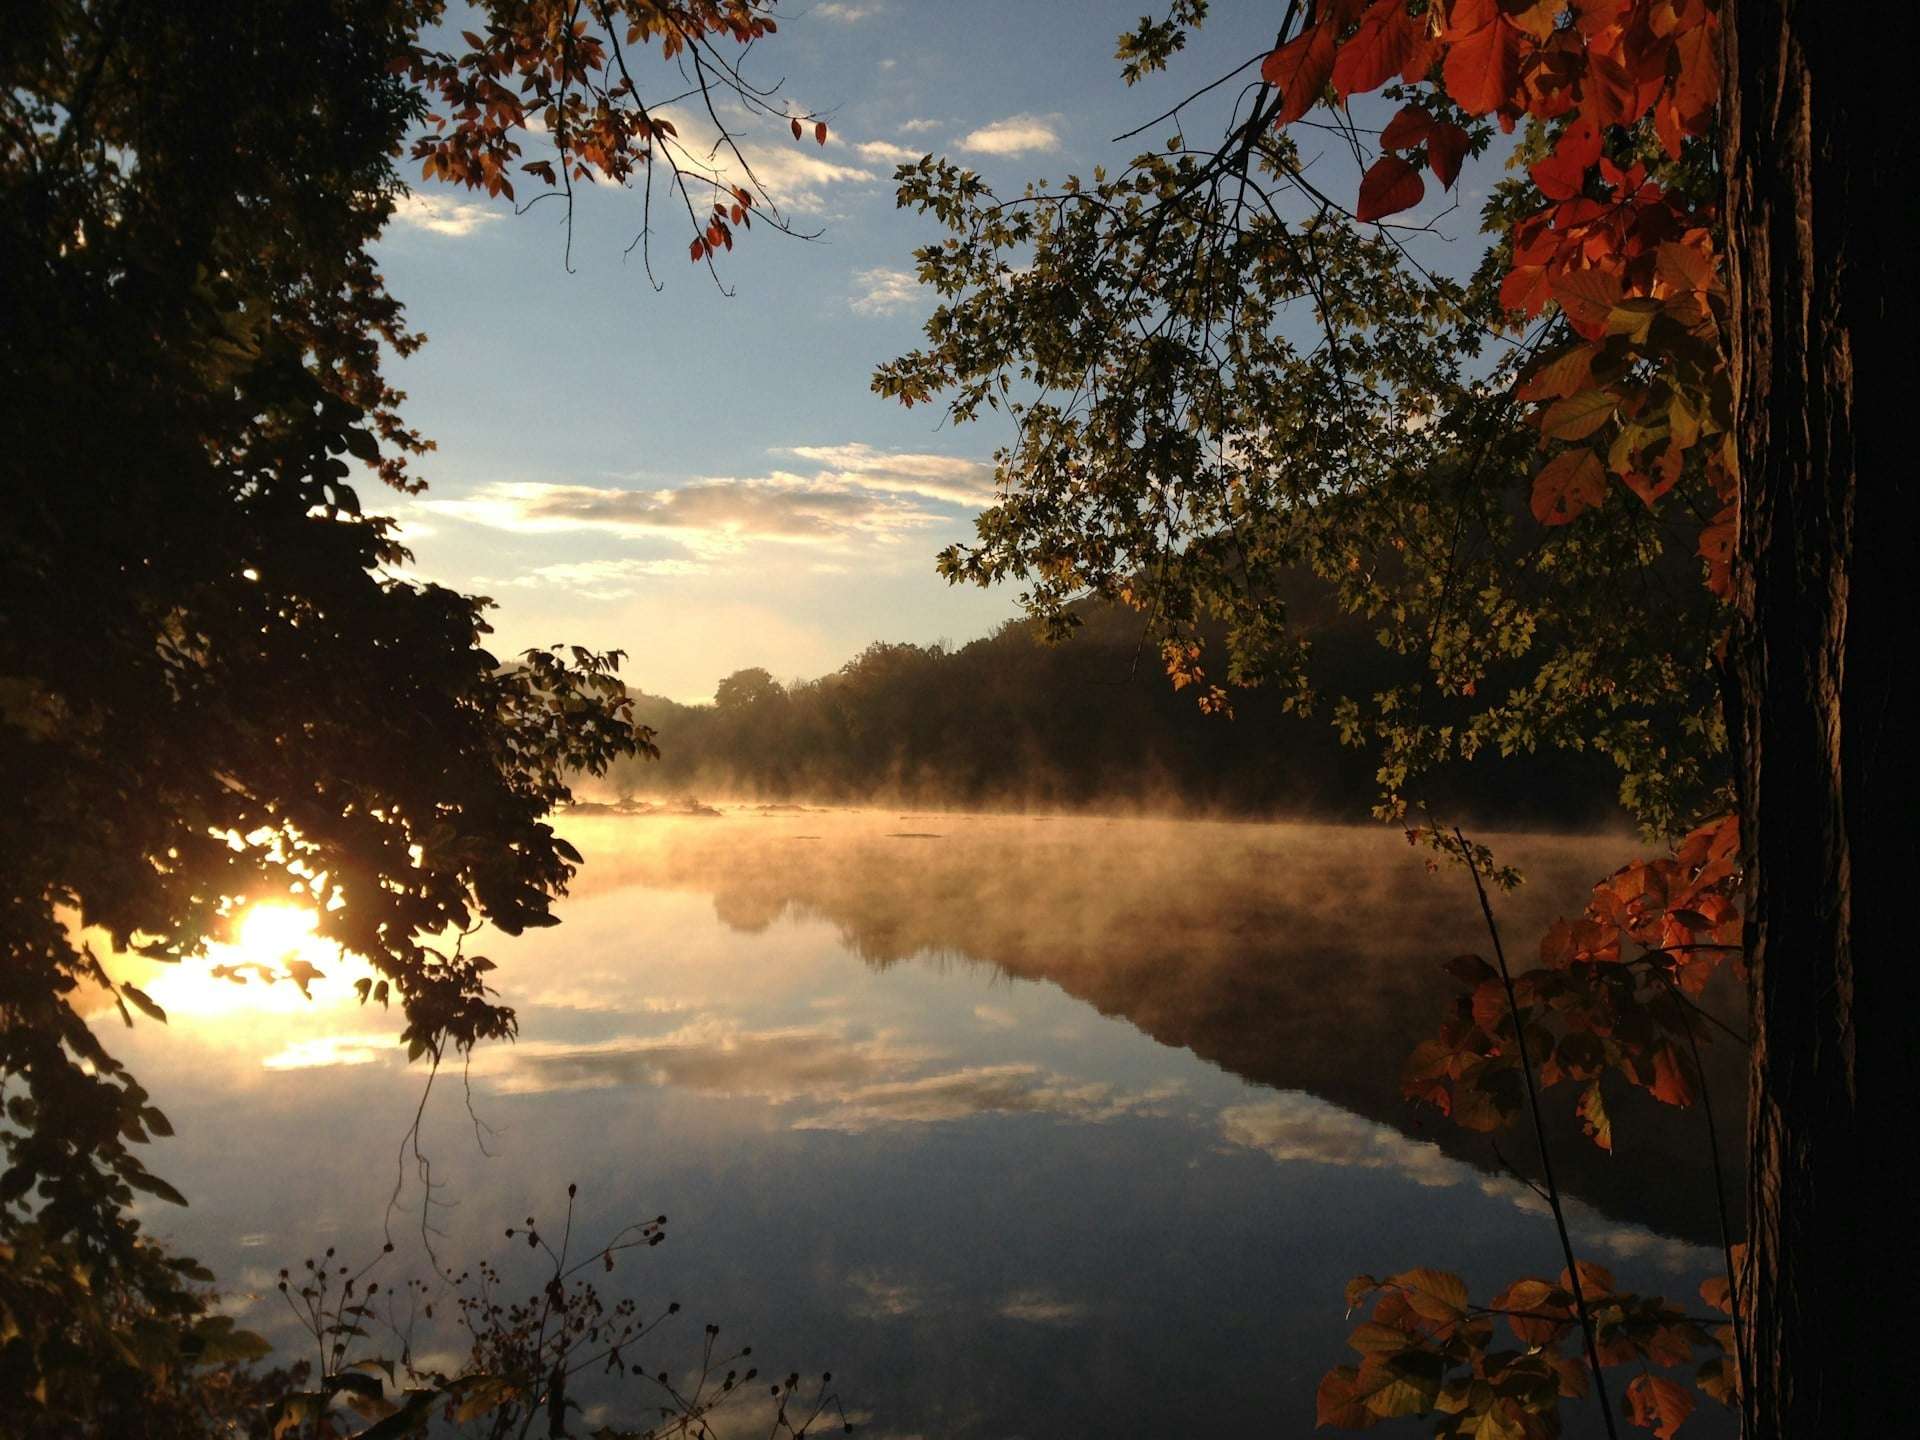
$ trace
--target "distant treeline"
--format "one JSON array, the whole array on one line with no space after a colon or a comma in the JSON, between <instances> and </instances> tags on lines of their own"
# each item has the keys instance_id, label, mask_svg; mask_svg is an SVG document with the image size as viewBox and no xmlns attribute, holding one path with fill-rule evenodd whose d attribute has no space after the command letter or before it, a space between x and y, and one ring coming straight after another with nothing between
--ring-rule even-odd
<instances>
[{"instance_id":1,"label":"distant treeline","mask_svg":"<svg viewBox=\"0 0 1920 1440\"><path fill-rule=\"evenodd\" d=\"M1120 607L1087 607L1077 634L1064 644L1045 644L1027 621L1009 621L989 637L961 646L875 643L832 675L782 685L763 669L741 670L720 681L713 704L691 706L640 695L637 714L657 731L661 760L624 763L610 778L616 794L644 797L1060 809L1148 809L1247 816L1289 814L1362 820L1377 795L1376 762L1368 753L1343 745L1324 712L1305 717L1285 711L1277 692L1235 690L1232 717L1202 713L1191 692L1173 690L1151 645L1142 646L1139 615ZM1488 757L1424 787L1451 817L1523 825L1589 825L1619 821L1612 773L1592 755L1545 754L1507 759ZM1358 627L1336 622L1316 636L1314 673L1326 693L1363 695L1410 677Z\"/></svg>"}]
</instances>

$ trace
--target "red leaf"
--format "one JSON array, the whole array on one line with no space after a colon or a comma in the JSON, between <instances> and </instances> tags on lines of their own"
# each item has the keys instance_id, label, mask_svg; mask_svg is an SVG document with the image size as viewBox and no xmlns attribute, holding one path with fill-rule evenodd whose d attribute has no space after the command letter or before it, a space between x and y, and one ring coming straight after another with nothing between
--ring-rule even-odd
<instances>
[{"instance_id":1,"label":"red leaf","mask_svg":"<svg viewBox=\"0 0 1920 1440\"><path fill-rule=\"evenodd\" d=\"M1670 1380L1653 1374L1643 1374L1630 1381L1627 1390L1630 1418L1635 1425L1654 1430L1659 1440L1670 1440L1694 1409L1695 1401L1689 1390Z\"/></svg>"},{"instance_id":2,"label":"red leaf","mask_svg":"<svg viewBox=\"0 0 1920 1440\"><path fill-rule=\"evenodd\" d=\"M1372 91L1405 69L1418 51L1425 49L1423 23L1409 16L1404 0L1375 0L1363 17L1357 30L1340 49L1330 76L1336 93L1343 101L1351 94Z\"/></svg>"},{"instance_id":3,"label":"red leaf","mask_svg":"<svg viewBox=\"0 0 1920 1440\"><path fill-rule=\"evenodd\" d=\"M1451 188L1457 177L1463 160L1471 144L1471 138L1465 129L1449 122L1442 122L1434 126L1427 140L1429 161L1435 176L1445 188Z\"/></svg>"},{"instance_id":4,"label":"red leaf","mask_svg":"<svg viewBox=\"0 0 1920 1440\"><path fill-rule=\"evenodd\" d=\"M1502 280L1499 295L1501 305L1506 310L1527 315L1537 315L1552 294L1544 266L1516 265Z\"/></svg>"},{"instance_id":5,"label":"red leaf","mask_svg":"<svg viewBox=\"0 0 1920 1440\"><path fill-rule=\"evenodd\" d=\"M1375 221L1418 204L1424 196L1424 184L1417 169L1399 156L1386 155L1377 160L1364 176L1360 187L1356 218L1363 223Z\"/></svg>"},{"instance_id":6,"label":"red leaf","mask_svg":"<svg viewBox=\"0 0 1920 1440\"><path fill-rule=\"evenodd\" d=\"M1598 339L1604 336L1614 307L1621 300L1622 286L1620 274L1612 269L1589 268L1550 276L1549 282L1553 298L1559 301L1573 329L1587 339Z\"/></svg>"},{"instance_id":7,"label":"red leaf","mask_svg":"<svg viewBox=\"0 0 1920 1440\"><path fill-rule=\"evenodd\" d=\"M1589 449L1568 450L1550 460L1535 477L1531 500L1532 513L1542 525L1555 526L1570 522L1585 510L1600 505L1606 498L1605 470L1598 455Z\"/></svg>"},{"instance_id":8,"label":"red leaf","mask_svg":"<svg viewBox=\"0 0 1920 1440\"><path fill-rule=\"evenodd\" d=\"M802 127L800 119L796 117L791 119L790 126L793 138L797 140L801 138L802 134Z\"/></svg>"},{"instance_id":9,"label":"red leaf","mask_svg":"<svg viewBox=\"0 0 1920 1440\"><path fill-rule=\"evenodd\" d=\"M1406 105L1398 112L1381 133L1379 143L1384 150L1404 150L1413 148L1428 139L1435 122L1426 112L1413 105Z\"/></svg>"},{"instance_id":10,"label":"red leaf","mask_svg":"<svg viewBox=\"0 0 1920 1440\"><path fill-rule=\"evenodd\" d=\"M1518 83L1521 33L1503 20L1496 18L1452 40L1442 71L1447 92L1468 114L1483 115L1510 105Z\"/></svg>"},{"instance_id":11,"label":"red leaf","mask_svg":"<svg viewBox=\"0 0 1920 1440\"><path fill-rule=\"evenodd\" d=\"M823 120L814 125L814 136L818 145L824 146L828 132L828 127Z\"/></svg>"},{"instance_id":12,"label":"red leaf","mask_svg":"<svg viewBox=\"0 0 1920 1440\"><path fill-rule=\"evenodd\" d=\"M1262 78L1280 91L1281 103L1272 123L1282 127L1300 118L1317 101L1330 78L1334 62L1336 35L1334 26L1323 22L1303 32L1268 55L1262 65Z\"/></svg>"},{"instance_id":13,"label":"red leaf","mask_svg":"<svg viewBox=\"0 0 1920 1440\"><path fill-rule=\"evenodd\" d=\"M1542 192L1550 199L1563 200L1574 198L1583 191L1587 170L1599 161L1601 153L1601 138L1598 128L1590 118L1582 116L1564 132L1547 158L1530 167L1530 173Z\"/></svg>"}]
</instances>

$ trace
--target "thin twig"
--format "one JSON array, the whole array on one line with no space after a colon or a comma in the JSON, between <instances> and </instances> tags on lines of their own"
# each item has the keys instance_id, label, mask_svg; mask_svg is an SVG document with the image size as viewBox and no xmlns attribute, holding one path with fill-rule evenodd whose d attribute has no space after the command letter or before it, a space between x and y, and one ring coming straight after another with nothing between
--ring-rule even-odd
<instances>
[{"instance_id":1,"label":"thin twig","mask_svg":"<svg viewBox=\"0 0 1920 1440\"><path fill-rule=\"evenodd\" d=\"M1554 1172L1538 1092L1517 996L1488 896L1472 852L1459 827L1452 831L1468 866L1492 942L1515 1031L1518 1053L1527 1091L1530 1114L1541 1159L1547 1196L1565 1261L1575 1308L1582 1330L1588 1362L1609 1440L1618 1440L1618 1434L1597 1349L1595 1330L1587 1308L1578 1262L1575 1257Z\"/></svg>"}]
</instances>

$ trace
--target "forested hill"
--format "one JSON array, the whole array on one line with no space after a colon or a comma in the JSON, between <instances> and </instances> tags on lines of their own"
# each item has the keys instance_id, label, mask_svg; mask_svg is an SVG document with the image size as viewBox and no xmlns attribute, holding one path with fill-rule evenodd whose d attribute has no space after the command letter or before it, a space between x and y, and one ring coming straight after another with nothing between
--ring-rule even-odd
<instances>
[{"instance_id":1,"label":"forested hill","mask_svg":"<svg viewBox=\"0 0 1920 1440\"><path fill-rule=\"evenodd\" d=\"M659 762L624 762L610 777L615 794L654 799L704 798L971 807L1171 810L1196 813L1364 818L1376 792L1374 759L1342 744L1325 710L1307 718L1284 712L1277 692L1235 691L1232 717L1202 714L1192 695L1171 688L1152 646L1141 646L1140 617L1124 608L1087 607L1078 633L1066 644L1044 644L1026 621L1009 622L992 635L957 648L875 643L830 676L782 685L763 669L742 670L721 681L713 704L687 706L656 696L639 696L638 717L658 730ZM1591 825L1619 821L1610 769L1590 754L1480 759L1427 790L1449 817L1525 825ZM1365 693L1413 677L1355 627L1337 625L1316 636L1314 679L1326 695Z\"/></svg>"}]
</instances>

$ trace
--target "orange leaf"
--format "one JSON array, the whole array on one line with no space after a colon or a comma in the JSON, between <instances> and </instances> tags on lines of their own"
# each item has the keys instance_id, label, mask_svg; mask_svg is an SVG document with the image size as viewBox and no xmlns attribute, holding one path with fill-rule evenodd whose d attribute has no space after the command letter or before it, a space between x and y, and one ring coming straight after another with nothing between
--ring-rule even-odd
<instances>
[{"instance_id":1,"label":"orange leaf","mask_svg":"<svg viewBox=\"0 0 1920 1440\"><path fill-rule=\"evenodd\" d=\"M1424 196L1424 183L1415 167L1399 156L1383 155L1369 168L1360 186L1356 218L1364 224L1416 206Z\"/></svg>"},{"instance_id":2,"label":"orange leaf","mask_svg":"<svg viewBox=\"0 0 1920 1440\"><path fill-rule=\"evenodd\" d=\"M1598 455L1591 450L1579 449L1564 452L1550 460L1535 477L1531 500L1532 513L1542 525L1552 526L1568 523L1584 511L1602 504L1606 495L1605 471Z\"/></svg>"},{"instance_id":3,"label":"orange leaf","mask_svg":"<svg viewBox=\"0 0 1920 1440\"><path fill-rule=\"evenodd\" d=\"M1531 167L1529 172L1544 195L1557 200L1571 199L1582 192L1587 172L1600 158L1602 146L1598 128L1590 118L1582 116L1564 131L1549 156Z\"/></svg>"},{"instance_id":4,"label":"orange leaf","mask_svg":"<svg viewBox=\"0 0 1920 1440\"><path fill-rule=\"evenodd\" d=\"M1591 369L1596 347L1590 344L1578 344L1549 357L1533 368L1515 388L1515 399L1533 401L1565 397L1588 387L1591 380Z\"/></svg>"},{"instance_id":5,"label":"orange leaf","mask_svg":"<svg viewBox=\"0 0 1920 1440\"><path fill-rule=\"evenodd\" d=\"M1630 1417L1635 1425L1654 1430L1660 1440L1670 1440L1694 1409L1695 1402L1691 1393L1677 1383L1657 1375L1643 1374L1634 1378L1626 1388Z\"/></svg>"},{"instance_id":6,"label":"orange leaf","mask_svg":"<svg viewBox=\"0 0 1920 1440\"><path fill-rule=\"evenodd\" d=\"M1484 115L1510 105L1518 84L1521 33L1496 15L1492 20L1452 40L1443 68L1446 92L1470 115ZM1456 15L1468 6L1456 6Z\"/></svg>"},{"instance_id":7,"label":"orange leaf","mask_svg":"<svg viewBox=\"0 0 1920 1440\"><path fill-rule=\"evenodd\" d=\"M1539 421L1543 438L1572 441L1587 438L1612 418L1619 406L1619 397L1606 388L1594 388L1557 400L1549 406Z\"/></svg>"},{"instance_id":8,"label":"orange leaf","mask_svg":"<svg viewBox=\"0 0 1920 1440\"><path fill-rule=\"evenodd\" d=\"M1598 339L1605 335L1614 309L1620 302L1622 291L1621 277L1616 271L1592 268L1549 276L1549 282L1553 298L1559 301L1572 327L1585 338Z\"/></svg>"},{"instance_id":9,"label":"orange leaf","mask_svg":"<svg viewBox=\"0 0 1920 1440\"><path fill-rule=\"evenodd\" d=\"M1665 1103L1680 1107L1691 1106L1696 1095L1689 1069L1679 1053L1669 1043L1654 1051L1652 1058L1654 1081L1648 1088L1655 1097Z\"/></svg>"},{"instance_id":10,"label":"orange leaf","mask_svg":"<svg viewBox=\"0 0 1920 1440\"><path fill-rule=\"evenodd\" d=\"M1363 17L1356 32L1342 45L1330 75L1336 95L1343 100L1352 94L1372 91L1405 69L1418 52L1425 49L1423 24L1409 16L1404 0L1375 0Z\"/></svg>"},{"instance_id":11,"label":"orange leaf","mask_svg":"<svg viewBox=\"0 0 1920 1440\"><path fill-rule=\"evenodd\" d=\"M1281 103L1272 123L1282 127L1300 118L1318 99L1332 73L1337 35L1333 26L1323 22L1306 30L1268 55L1262 65L1262 78L1280 91Z\"/></svg>"},{"instance_id":12,"label":"orange leaf","mask_svg":"<svg viewBox=\"0 0 1920 1440\"><path fill-rule=\"evenodd\" d=\"M1329 1372L1320 1380L1316 1395L1316 1428L1360 1429L1370 1427L1379 1417L1367 1409L1359 1392L1357 1373L1353 1367L1343 1366Z\"/></svg>"},{"instance_id":13,"label":"orange leaf","mask_svg":"<svg viewBox=\"0 0 1920 1440\"><path fill-rule=\"evenodd\" d=\"M1501 306L1508 311L1529 315L1536 315L1552 296L1550 284L1545 267L1536 265L1515 265L1502 280L1499 295Z\"/></svg>"}]
</instances>

